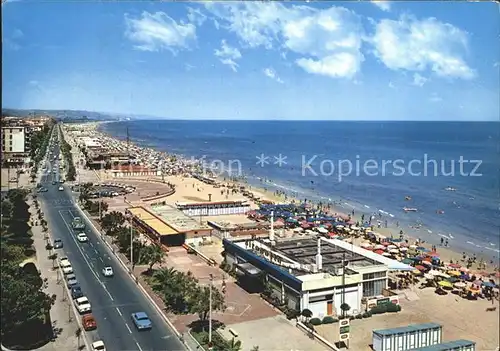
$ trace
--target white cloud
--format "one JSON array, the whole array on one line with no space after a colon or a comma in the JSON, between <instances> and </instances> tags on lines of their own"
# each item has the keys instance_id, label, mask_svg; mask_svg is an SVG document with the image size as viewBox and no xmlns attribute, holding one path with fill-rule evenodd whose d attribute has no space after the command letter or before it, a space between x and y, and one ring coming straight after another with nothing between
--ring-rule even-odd
<instances>
[{"instance_id":1,"label":"white cloud","mask_svg":"<svg viewBox=\"0 0 500 351\"><path fill-rule=\"evenodd\" d=\"M203 25L207 18L206 15L201 12L200 9L196 8L188 7L188 13L187 17L191 23L195 23L198 27L199 26Z\"/></svg>"},{"instance_id":2,"label":"white cloud","mask_svg":"<svg viewBox=\"0 0 500 351\"><path fill-rule=\"evenodd\" d=\"M214 49L214 53L224 65L228 65L236 73L239 65L236 63L236 60L240 59L242 56L239 50L236 48L229 46L225 40L222 40L221 45L221 49Z\"/></svg>"},{"instance_id":3,"label":"white cloud","mask_svg":"<svg viewBox=\"0 0 500 351\"><path fill-rule=\"evenodd\" d=\"M390 87L388 88L395 89L396 87L393 82L389 82L388 86Z\"/></svg>"},{"instance_id":4,"label":"white cloud","mask_svg":"<svg viewBox=\"0 0 500 351\"><path fill-rule=\"evenodd\" d=\"M125 34L127 38L135 43L135 48L139 50L148 51L159 51L163 49L167 49L174 53L179 49L188 49L191 42L196 41L196 29L195 25L191 23L177 22L165 13L161 12L151 13L144 11L140 18L131 18L126 15L125 20L127 28Z\"/></svg>"},{"instance_id":5,"label":"white cloud","mask_svg":"<svg viewBox=\"0 0 500 351\"><path fill-rule=\"evenodd\" d=\"M389 69L396 70L418 71L422 72L428 70L439 76L466 79L471 79L475 77L475 71L469 67L465 61L464 57L468 48L468 34L453 25L440 22L434 18L418 20L410 16L403 16L398 20L383 19L376 26L376 31L371 41L375 48L375 54Z\"/></svg>"},{"instance_id":6,"label":"white cloud","mask_svg":"<svg viewBox=\"0 0 500 351\"><path fill-rule=\"evenodd\" d=\"M363 33L360 18L353 12L342 7L330 7L326 9L318 9L303 5L286 6L277 2L265 3L251 2L229 3L218 2L205 4L208 11L213 15L219 26L235 34L239 39L242 45L249 48L261 47L294 54L296 64L308 72L336 78L342 77L353 78L360 68L360 64L365 59L360 51Z\"/></svg>"},{"instance_id":7,"label":"white cloud","mask_svg":"<svg viewBox=\"0 0 500 351\"><path fill-rule=\"evenodd\" d=\"M418 73L415 73L413 76L413 83L411 84L421 87L429 80Z\"/></svg>"},{"instance_id":8,"label":"white cloud","mask_svg":"<svg viewBox=\"0 0 500 351\"><path fill-rule=\"evenodd\" d=\"M275 80L277 82L282 84L283 82L277 74L274 69L270 68L265 68L263 71L264 74L271 79Z\"/></svg>"},{"instance_id":9,"label":"white cloud","mask_svg":"<svg viewBox=\"0 0 500 351\"><path fill-rule=\"evenodd\" d=\"M388 1L384 0L374 0L371 2L382 10L387 12L390 11L391 7L391 5Z\"/></svg>"}]
</instances>

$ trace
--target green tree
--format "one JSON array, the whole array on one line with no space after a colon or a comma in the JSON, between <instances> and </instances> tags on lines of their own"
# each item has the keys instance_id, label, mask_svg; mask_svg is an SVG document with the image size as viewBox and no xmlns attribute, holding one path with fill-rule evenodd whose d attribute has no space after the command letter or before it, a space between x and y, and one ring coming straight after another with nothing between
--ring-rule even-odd
<instances>
[{"instance_id":1,"label":"green tree","mask_svg":"<svg viewBox=\"0 0 500 351\"><path fill-rule=\"evenodd\" d=\"M35 320L43 318L49 311L55 300L55 295L50 296L42 291L43 286L38 283L41 279L34 279L31 274L27 274L17 265L3 261L1 268L1 306L2 312L0 316L1 322L1 330L2 338L7 334L14 332L25 324L29 324Z\"/></svg>"},{"instance_id":2,"label":"green tree","mask_svg":"<svg viewBox=\"0 0 500 351\"><path fill-rule=\"evenodd\" d=\"M154 244L146 246L141 250L141 262L145 262L149 266L148 268L148 272L151 272L155 264L160 264L162 263L165 256L166 256L166 252L158 245Z\"/></svg>"},{"instance_id":3,"label":"green tree","mask_svg":"<svg viewBox=\"0 0 500 351\"><path fill-rule=\"evenodd\" d=\"M125 222L125 217L122 212L117 211L113 211L111 212L106 214L102 217L101 222L101 226L102 228L106 233L108 236L112 230L117 227L122 226Z\"/></svg>"},{"instance_id":4,"label":"green tree","mask_svg":"<svg viewBox=\"0 0 500 351\"><path fill-rule=\"evenodd\" d=\"M208 318L210 307L210 286L199 286L195 291L192 298L190 306L190 313L194 313L198 314L200 321L205 322ZM223 294L219 290L212 286L212 310L213 312L218 310L223 311L225 308L225 299Z\"/></svg>"},{"instance_id":5,"label":"green tree","mask_svg":"<svg viewBox=\"0 0 500 351\"><path fill-rule=\"evenodd\" d=\"M197 287L198 282L191 272L185 273L176 271L172 268L162 268L154 272L152 286L153 290L162 296L162 299L170 311L177 313L184 313L189 312L189 308L192 303Z\"/></svg>"}]
</instances>

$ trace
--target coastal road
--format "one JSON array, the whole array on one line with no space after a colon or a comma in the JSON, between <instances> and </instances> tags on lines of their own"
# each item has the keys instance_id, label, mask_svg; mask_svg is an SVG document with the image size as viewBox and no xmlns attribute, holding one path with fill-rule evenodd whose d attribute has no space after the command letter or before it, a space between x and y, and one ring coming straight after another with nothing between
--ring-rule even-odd
<instances>
[{"instance_id":1,"label":"coastal road","mask_svg":"<svg viewBox=\"0 0 500 351\"><path fill-rule=\"evenodd\" d=\"M97 330L89 333L90 337L93 341L101 339L106 344L107 350L126 351L132 350L145 351L182 351L187 350L149 301L142 293L128 275L126 271L100 240L100 234L94 231L89 223L86 223L86 232L89 239L89 243L79 243L71 227L71 222L74 217L79 215L67 186L64 191L57 190L60 184L52 185L52 179L57 177L57 173L42 177L42 186L48 188L47 192L38 194L52 237L62 239L64 244L63 252L59 253L59 257L66 255L72 264L75 273L84 293L88 298L92 306L92 313L95 317L98 325ZM153 330L138 332L131 320L131 312L145 311L153 324ZM112 266L114 271L114 277L108 278L104 277L101 272L102 268L107 265Z\"/></svg>"}]
</instances>

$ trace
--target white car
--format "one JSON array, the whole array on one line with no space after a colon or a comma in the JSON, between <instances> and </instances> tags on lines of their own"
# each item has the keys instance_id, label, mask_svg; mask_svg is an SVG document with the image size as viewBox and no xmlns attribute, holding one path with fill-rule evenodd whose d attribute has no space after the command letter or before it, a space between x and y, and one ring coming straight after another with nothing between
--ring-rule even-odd
<instances>
[{"instance_id":1,"label":"white car","mask_svg":"<svg viewBox=\"0 0 500 351\"><path fill-rule=\"evenodd\" d=\"M88 238L85 233L81 233L77 234L77 239L78 241L84 243L82 242L87 242L88 240Z\"/></svg>"},{"instance_id":2,"label":"white car","mask_svg":"<svg viewBox=\"0 0 500 351\"><path fill-rule=\"evenodd\" d=\"M105 277L112 277L114 274L112 267L108 266L107 266L103 268L102 272Z\"/></svg>"},{"instance_id":3,"label":"white car","mask_svg":"<svg viewBox=\"0 0 500 351\"><path fill-rule=\"evenodd\" d=\"M58 190L60 191L64 191L64 190L63 186L59 186Z\"/></svg>"},{"instance_id":4,"label":"white car","mask_svg":"<svg viewBox=\"0 0 500 351\"><path fill-rule=\"evenodd\" d=\"M91 346L92 350L93 351L106 351L105 345L103 341L102 340L98 340L98 341L93 342Z\"/></svg>"},{"instance_id":5,"label":"white car","mask_svg":"<svg viewBox=\"0 0 500 351\"><path fill-rule=\"evenodd\" d=\"M91 305L87 297L83 296L75 300L75 305L77 309L80 314L87 313L91 312Z\"/></svg>"},{"instance_id":6,"label":"white car","mask_svg":"<svg viewBox=\"0 0 500 351\"><path fill-rule=\"evenodd\" d=\"M68 262L63 265L61 267L64 274L71 274L73 273L73 269L70 263L69 262L70 261L66 261Z\"/></svg>"}]
</instances>

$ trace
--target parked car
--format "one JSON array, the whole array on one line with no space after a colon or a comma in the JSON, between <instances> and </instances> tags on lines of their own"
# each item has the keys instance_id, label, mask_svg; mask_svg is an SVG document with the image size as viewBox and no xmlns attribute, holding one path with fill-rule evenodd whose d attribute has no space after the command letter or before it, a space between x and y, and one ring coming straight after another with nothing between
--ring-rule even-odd
<instances>
[{"instance_id":1,"label":"parked car","mask_svg":"<svg viewBox=\"0 0 500 351\"><path fill-rule=\"evenodd\" d=\"M97 329L97 324L95 319L93 315L91 314L87 314L82 317L82 324L85 331L88 331Z\"/></svg>"},{"instance_id":2,"label":"parked car","mask_svg":"<svg viewBox=\"0 0 500 351\"><path fill-rule=\"evenodd\" d=\"M75 301L75 305L77 309L80 314L90 313L91 311L91 305L87 297L83 296L84 297L77 298Z\"/></svg>"},{"instance_id":3,"label":"parked car","mask_svg":"<svg viewBox=\"0 0 500 351\"><path fill-rule=\"evenodd\" d=\"M98 341L93 342L91 346L92 350L93 351L106 351L105 345L103 341L102 340L98 340Z\"/></svg>"},{"instance_id":4,"label":"parked car","mask_svg":"<svg viewBox=\"0 0 500 351\"><path fill-rule=\"evenodd\" d=\"M62 239L55 239L53 244L53 248L56 249L58 249L63 248L63 244Z\"/></svg>"},{"instance_id":5,"label":"parked car","mask_svg":"<svg viewBox=\"0 0 500 351\"><path fill-rule=\"evenodd\" d=\"M73 278L67 279L67 285L70 290L73 286L77 286L78 285L78 281L77 281L76 277L71 277Z\"/></svg>"},{"instance_id":6,"label":"parked car","mask_svg":"<svg viewBox=\"0 0 500 351\"><path fill-rule=\"evenodd\" d=\"M58 190L60 191L64 191L64 190L63 186L59 186Z\"/></svg>"},{"instance_id":7,"label":"parked car","mask_svg":"<svg viewBox=\"0 0 500 351\"><path fill-rule=\"evenodd\" d=\"M76 286L72 286L71 291L71 295L74 300L84 296L83 292L80 286L78 285L74 285Z\"/></svg>"},{"instance_id":8,"label":"parked car","mask_svg":"<svg viewBox=\"0 0 500 351\"><path fill-rule=\"evenodd\" d=\"M131 314L132 320L138 330L148 330L152 328L152 323L151 321L145 312L136 312Z\"/></svg>"}]
</instances>

